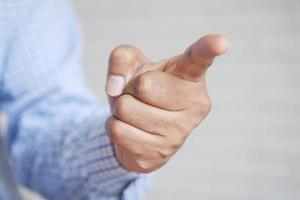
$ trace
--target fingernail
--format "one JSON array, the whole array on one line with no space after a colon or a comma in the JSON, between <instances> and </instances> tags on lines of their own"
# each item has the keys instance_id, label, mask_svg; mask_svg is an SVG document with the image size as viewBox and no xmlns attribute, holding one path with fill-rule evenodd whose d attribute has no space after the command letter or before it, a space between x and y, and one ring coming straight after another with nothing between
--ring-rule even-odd
<instances>
[{"instance_id":1,"label":"fingernail","mask_svg":"<svg viewBox=\"0 0 300 200\"><path fill-rule=\"evenodd\" d=\"M114 75L110 75L108 78L106 86L106 93L111 96L117 96L122 94L123 89L125 85L125 79L121 76Z\"/></svg>"}]
</instances>

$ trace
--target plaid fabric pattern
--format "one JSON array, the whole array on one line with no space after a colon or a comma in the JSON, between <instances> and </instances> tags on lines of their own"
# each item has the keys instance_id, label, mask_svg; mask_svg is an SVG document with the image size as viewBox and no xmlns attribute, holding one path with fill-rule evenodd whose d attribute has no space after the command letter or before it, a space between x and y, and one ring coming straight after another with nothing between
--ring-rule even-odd
<instances>
[{"instance_id":1,"label":"plaid fabric pattern","mask_svg":"<svg viewBox=\"0 0 300 200\"><path fill-rule=\"evenodd\" d=\"M7 115L7 126L4 138L12 160L17 180L22 184L40 193L48 199L121 199L132 200L140 198L146 187L149 175L133 173L122 168L115 157L111 142L105 132L103 124L109 113L107 106L100 105L87 88L82 73L80 57L80 36L76 18L68 1L64 0L0 0L0 106L1 112Z\"/></svg>"}]
</instances>

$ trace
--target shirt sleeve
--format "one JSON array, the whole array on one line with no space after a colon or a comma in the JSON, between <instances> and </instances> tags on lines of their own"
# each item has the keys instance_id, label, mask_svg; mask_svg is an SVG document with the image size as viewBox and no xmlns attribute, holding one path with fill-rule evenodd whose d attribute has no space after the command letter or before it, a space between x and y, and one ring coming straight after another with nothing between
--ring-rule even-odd
<instances>
[{"instance_id":1,"label":"shirt sleeve","mask_svg":"<svg viewBox=\"0 0 300 200\"><path fill-rule=\"evenodd\" d=\"M20 1L15 7L16 15L5 65L3 91L4 100L2 104L8 115L9 124L6 139L15 169L16 176L19 182L50 199L140 199L148 183L148 175L130 172L122 168L115 157L111 142L105 131L104 124L106 119L110 114L106 105L100 105L85 85L80 66L80 59L79 32L74 15L67 1L63 0ZM99 74L99 79L105 76Z\"/></svg>"}]
</instances>

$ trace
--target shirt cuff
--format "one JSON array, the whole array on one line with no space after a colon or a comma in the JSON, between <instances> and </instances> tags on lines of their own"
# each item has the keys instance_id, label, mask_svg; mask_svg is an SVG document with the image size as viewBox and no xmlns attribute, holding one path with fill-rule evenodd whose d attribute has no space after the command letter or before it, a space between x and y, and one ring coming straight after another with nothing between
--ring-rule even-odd
<instances>
[{"instance_id":1,"label":"shirt cuff","mask_svg":"<svg viewBox=\"0 0 300 200\"><path fill-rule=\"evenodd\" d=\"M70 190L69 192L79 198L98 199L99 197L128 200L140 199L148 185L149 181L150 175L133 172L127 170L122 167L116 158L111 140L106 134L104 125L106 118L110 115L109 108L104 108L101 113L97 108L95 112L89 113L85 119L74 123L72 132L64 141L64 161L66 162L64 166L67 166L66 174L65 178L69 185Z\"/></svg>"}]
</instances>

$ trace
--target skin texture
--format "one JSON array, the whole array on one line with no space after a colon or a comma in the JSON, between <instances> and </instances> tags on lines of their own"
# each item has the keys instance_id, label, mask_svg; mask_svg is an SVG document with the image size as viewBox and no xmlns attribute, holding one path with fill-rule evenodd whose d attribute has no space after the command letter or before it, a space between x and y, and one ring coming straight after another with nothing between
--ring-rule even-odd
<instances>
[{"instance_id":1,"label":"skin texture","mask_svg":"<svg viewBox=\"0 0 300 200\"><path fill-rule=\"evenodd\" d=\"M138 48L130 45L122 45L115 48L112 52L109 61L108 80L106 88L113 116L109 117L106 122L106 130L112 141L114 143L116 155L122 166L128 170L145 173L154 171L164 165L176 152L184 143L186 139L191 132L208 114L211 109L211 102L208 95L205 82L205 75L208 68L213 62L215 57L224 53L228 50L229 43L225 37L218 35L209 35L202 38L190 46L183 54L155 63L150 62L142 53ZM117 88L110 80L111 75L116 76L121 76L124 81L124 87L114 92L109 91L111 87Z\"/></svg>"}]
</instances>

